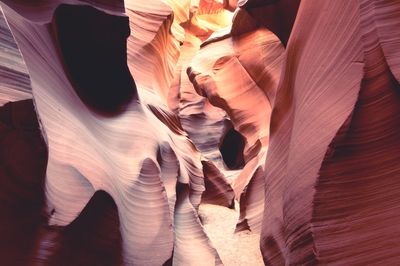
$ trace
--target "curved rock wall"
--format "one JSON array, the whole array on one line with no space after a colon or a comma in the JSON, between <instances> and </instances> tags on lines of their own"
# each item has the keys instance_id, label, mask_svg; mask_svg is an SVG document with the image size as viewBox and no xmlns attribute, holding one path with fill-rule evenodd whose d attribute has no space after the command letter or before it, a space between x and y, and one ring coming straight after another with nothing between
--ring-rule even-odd
<instances>
[{"instance_id":1,"label":"curved rock wall","mask_svg":"<svg viewBox=\"0 0 400 266\"><path fill-rule=\"evenodd\" d=\"M398 156L399 144L397 139L399 127L397 122L400 104L397 55L400 50L398 33L395 25L399 25L399 4L391 1L323 1L303 0L287 46L285 64L272 115L270 143L266 165L266 194L261 245L266 265L330 263L338 265L395 264L399 261L397 237L400 229L397 225L400 215L398 208Z\"/></svg>"},{"instance_id":2,"label":"curved rock wall","mask_svg":"<svg viewBox=\"0 0 400 266\"><path fill-rule=\"evenodd\" d=\"M163 0L144 1L67 0L15 1L3 0L1 6L8 22L0 18L0 230L0 262L5 265L221 265L229 252L225 249L219 254L225 239L235 239L221 234L227 232L236 221L237 241L242 233L254 236L261 232L260 247L265 265L397 265L400 261L400 171L399 164L400 156L400 2L388 0L306 0L248 1L208 0L183 1ZM200 205L215 204L228 207L209 220ZM243 265L247 255L256 253L244 251L248 254L227 265ZM240 214L229 219L239 202ZM220 233L207 234L214 225Z\"/></svg>"},{"instance_id":3,"label":"curved rock wall","mask_svg":"<svg viewBox=\"0 0 400 266\"><path fill-rule=\"evenodd\" d=\"M127 264L142 264L160 265L169 260L172 253L174 262L181 264L189 264L193 261L203 260L206 264L220 264L219 258L208 239L200 223L197 212L204 189L203 168L200 155L182 131L170 131L174 125L163 112L156 113L166 118L164 122L169 123L169 127L156 118L156 114L144 103L151 104L143 97L142 105L138 103L135 95L127 102L119 103L117 113L91 106L86 100L98 99L96 93L89 88L92 84L76 79L69 69L73 65L65 61L65 57L79 56L78 49L84 49L84 45L71 48L74 53L66 55L66 49L60 48L65 40L60 35L60 27L65 27L68 31L68 19L73 18L65 16L66 21L57 21L58 15L63 16L63 12L84 12L82 19L89 16L105 17L101 22L107 27L129 26L127 17L122 13L116 14L114 9L104 8L100 5L95 5L97 9L83 5L55 5L40 17L35 17L39 22L34 22L24 15L24 9L6 3L3 8L29 70L35 103L48 147L49 156L45 183L47 212L49 216L49 224L55 226L65 226L74 221L88 203L96 191L105 191L111 196L117 205L122 239L123 261ZM87 62L109 71L108 76L101 77L106 85L121 73L118 68L109 68L108 61L101 58L121 57L118 62L124 63L124 50L111 49L109 45L122 46L116 42L122 41L110 36L105 36L105 40L99 39L96 31L92 31L86 41L105 49L91 51L94 62ZM120 94L121 86L114 88L106 86L96 88L105 93ZM130 86L132 91L136 92L135 84L130 84L129 77L123 85ZM110 48L115 54L101 56L100 52L105 52ZM92 73L89 65L84 62L79 63L84 65L88 75ZM83 97L79 92L88 88L88 94ZM62 34L73 34L77 33L62 30ZM142 79L138 78L138 86L143 86ZM149 244L157 251L149 252ZM90 27L96 24L84 24ZM131 8L128 2L127 9ZM31 9L30 14L36 11Z\"/></svg>"}]
</instances>

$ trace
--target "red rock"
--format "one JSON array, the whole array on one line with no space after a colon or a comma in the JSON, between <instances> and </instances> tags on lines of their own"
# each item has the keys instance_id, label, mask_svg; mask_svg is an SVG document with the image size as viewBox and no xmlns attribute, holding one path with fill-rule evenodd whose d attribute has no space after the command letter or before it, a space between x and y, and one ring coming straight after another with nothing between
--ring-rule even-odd
<instances>
[{"instance_id":1,"label":"red rock","mask_svg":"<svg viewBox=\"0 0 400 266\"><path fill-rule=\"evenodd\" d=\"M68 29L68 21L57 21L65 10L73 12L88 12L94 16L105 16L100 21L111 27L124 24L128 22L120 7L95 4L96 8L83 6L76 7L54 4L49 5L47 9L37 9L29 4L7 3L2 6L29 70L35 104L44 132L49 151L49 157L45 182L47 212L49 216L49 224L55 226L68 226L79 216L96 191L104 191L111 196L117 206L122 240L123 262L127 264L162 264L170 260L171 256L176 263L185 264L200 260L213 264L220 264L219 257L201 226L197 212L205 188L201 155L177 125L161 103L154 109L150 108L159 102L148 95L160 95L157 90L145 91L144 79L138 78L138 85L142 90L142 103L138 103L135 97L127 98L125 92L136 92L130 73L126 72L128 68L124 54L123 38L128 37L125 30L122 35L109 31L111 39L100 39L98 30L89 35L86 45L60 48L65 41L61 35L69 36L77 33ZM104 84L93 83L94 76L71 71L81 64L88 69L94 63L93 68L105 68L108 73L99 78ZM51 232L44 235L44 240L38 242L38 256L49 253L45 244L48 238L58 242L64 240ZM110 84L122 75L126 76L113 92ZM74 56L83 57L89 53L89 57L63 64L67 52L70 61ZM101 54L111 47L123 48L114 51L111 57ZM147 12L131 2L127 4L127 9L138 8L135 12ZM88 52L89 43L94 41L99 48ZM107 102L107 94L111 92L118 100ZM171 15L172 9L165 5L165 18ZM102 90L103 96L97 98L96 87ZM77 229L71 236L71 244L76 237ZM80 17L87 26L85 14ZM139 51L131 50L127 55L134 54ZM168 76L164 80L168 85Z\"/></svg>"},{"instance_id":2,"label":"red rock","mask_svg":"<svg viewBox=\"0 0 400 266\"><path fill-rule=\"evenodd\" d=\"M266 194L261 245L265 263L274 265L328 263L347 265L381 263L391 265L398 263L400 226L399 192L400 184L398 180L399 142L397 137L400 129L398 125L400 103L398 82L393 75L398 73L398 60L391 56L399 54L399 35L392 32L399 21L397 16L400 5L387 1L322 1L304 0L301 4L287 47L286 61L272 115L270 144L266 166ZM385 36L384 42L379 36Z\"/></svg>"},{"instance_id":3,"label":"red rock","mask_svg":"<svg viewBox=\"0 0 400 266\"><path fill-rule=\"evenodd\" d=\"M218 265L222 263L199 219L198 210L201 202L233 207L235 198L240 200L240 216L236 230L261 231L261 248L265 265L333 264L338 265L397 265L400 261L400 156L400 33L400 3L388 0L302 0L208 0L190 1L156 0L147 2L127 1L48 1L6 0L1 4L23 56L23 60L4 22L0 19L0 59L0 105L13 100L0 108L0 260L2 264L91 265L147 264L152 265ZM232 172L225 166L242 168Z\"/></svg>"},{"instance_id":4,"label":"red rock","mask_svg":"<svg viewBox=\"0 0 400 266\"><path fill-rule=\"evenodd\" d=\"M254 194L259 199L262 192L262 178L264 171L264 164L269 142L269 120L280 75L284 52L284 48L278 38L273 33L262 27L257 26L257 18L253 17L243 9L238 9L234 17L232 26L228 30L216 32L206 41L193 59L188 72L189 77L198 93L209 99L210 103L226 111L235 129L243 136L245 144L243 154L245 164L243 169L232 184L237 199L243 200L247 203L240 204L241 212L239 229L249 228L255 232L261 229L262 201L256 206L247 202L246 198ZM258 183L256 187L251 183L252 182ZM250 24L243 24L249 21L253 22ZM251 181L255 178L259 179Z\"/></svg>"}]
</instances>

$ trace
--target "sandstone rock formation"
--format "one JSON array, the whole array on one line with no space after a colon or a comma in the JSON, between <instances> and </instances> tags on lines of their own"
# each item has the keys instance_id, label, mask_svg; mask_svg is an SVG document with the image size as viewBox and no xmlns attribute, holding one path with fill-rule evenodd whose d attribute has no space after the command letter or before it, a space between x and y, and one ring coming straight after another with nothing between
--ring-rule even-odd
<instances>
[{"instance_id":1,"label":"sandstone rock formation","mask_svg":"<svg viewBox=\"0 0 400 266\"><path fill-rule=\"evenodd\" d=\"M265 264L280 265L316 264L355 265L379 264L392 265L399 262L399 221L400 217L399 202L399 125L398 120L400 104L399 91L399 43L400 3L393 1L329 1L305 0L301 3L295 23L287 45L286 58L272 114L270 144L266 163L265 190L266 194L261 245Z\"/></svg>"},{"instance_id":2,"label":"sandstone rock formation","mask_svg":"<svg viewBox=\"0 0 400 266\"><path fill-rule=\"evenodd\" d=\"M260 248L265 265L397 265L400 261L400 139L400 2L388 0L154 0L150 1L118 0L43 0L36 2L25 0L2 0L0 4L7 20L0 19L0 264L9 265L238 265L258 263L261 258L247 259L248 255L257 256L258 250L241 250L243 259L226 259L233 250L238 253L244 243L258 241L257 233L261 233ZM236 221L236 236L231 235ZM224 246L237 245L229 251ZM240 206L240 215L234 212Z\"/></svg>"},{"instance_id":3,"label":"sandstone rock formation","mask_svg":"<svg viewBox=\"0 0 400 266\"><path fill-rule=\"evenodd\" d=\"M129 21L120 5L102 6L72 5L52 2L46 11L28 3L17 4L6 2L3 9L29 70L35 103L48 147L49 156L45 182L47 211L50 225L65 226L71 223L87 204L96 191L106 191L113 199L118 209L121 232L124 264L161 265L173 257L174 263L182 265L201 260L207 264L219 264L219 258L204 232L196 213L204 187L201 156L168 114L162 111L162 105L152 109L146 98L139 105L136 85L131 76L126 61L126 39L130 34ZM142 10L131 2L126 5L129 14L152 11ZM161 2L164 6L170 18L172 9ZM145 87L144 77L139 79L138 85ZM136 54L135 46L127 46ZM149 246L153 248L153 252L148 251ZM40 257L45 251L39 250ZM160 121L169 122L167 126ZM72 39L80 42L68 42ZM147 39L140 39L144 44ZM174 63L166 60L169 65Z\"/></svg>"},{"instance_id":4,"label":"sandstone rock formation","mask_svg":"<svg viewBox=\"0 0 400 266\"><path fill-rule=\"evenodd\" d=\"M202 46L200 50L193 59L188 74L198 93L209 99L210 103L225 110L230 118L235 129L243 138L245 144L243 154L245 166L233 183L233 188L238 199L240 199L244 190L244 202L249 195L256 194L251 192L254 185L248 183L255 182L262 186L262 177L264 173L264 165L269 139L269 128L271 109L275 96L277 84L279 80L284 49L278 38L265 28L257 26L256 18L251 17L245 9L238 9L234 17L232 25L228 30L222 30L213 34ZM248 204L241 204L241 226L246 228L250 226L254 232L259 230L261 225L262 205L249 209L250 213L247 213ZM244 25L244 21L251 22Z\"/></svg>"},{"instance_id":5,"label":"sandstone rock formation","mask_svg":"<svg viewBox=\"0 0 400 266\"><path fill-rule=\"evenodd\" d=\"M8 28L4 17L0 16L0 58L1 62L0 71L0 105L3 105L8 102L32 98L31 97L29 78L28 73L17 46L15 43L11 33Z\"/></svg>"}]
</instances>

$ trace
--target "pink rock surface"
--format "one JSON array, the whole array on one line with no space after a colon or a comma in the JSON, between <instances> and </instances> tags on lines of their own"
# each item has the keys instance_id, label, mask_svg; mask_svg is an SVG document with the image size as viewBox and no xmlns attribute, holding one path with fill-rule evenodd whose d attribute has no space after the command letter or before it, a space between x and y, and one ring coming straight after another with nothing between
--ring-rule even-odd
<instances>
[{"instance_id":1,"label":"pink rock surface","mask_svg":"<svg viewBox=\"0 0 400 266\"><path fill-rule=\"evenodd\" d=\"M284 52L284 49L279 39L271 32L265 28L257 26L257 19L248 14L245 9L238 9L233 20L232 26L228 30L216 32L204 43L199 51L192 60L188 73L197 93L209 99L210 103L226 111L236 131L243 136L245 144L243 154L245 165L232 185L237 199L241 199L244 190L244 202L249 201L245 198L253 194L259 196L261 189L257 193L252 192L254 186L248 184L255 181L258 187L262 188L262 177L264 173L264 164L269 142L269 128L271 111L280 75ZM241 207L240 228L250 228L254 231L259 231L261 226L262 204L255 206L244 203ZM243 25L244 21L251 22ZM259 180L250 181L254 178Z\"/></svg>"},{"instance_id":2,"label":"pink rock surface","mask_svg":"<svg viewBox=\"0 0 400 266\"><path fill-rule=\"evenodd\" d=\"M0 60L1 64L0 69L0 106L10 101L22 100L31 98L31 92L28 73L17 46L8 27L4 17L2 15L0 18Z\"/></svg>"},{"instance_id":3,"label":"pink rock surface","mask_svg":"<svg viewBox=\"0 0 400 266\"><path fill-rule=\"evenodd\" d=\"M397 123L400 105L397 55L400 51L398 31L394 30L399 23L399 3L387 1L322 1L305 0L301 2L296 21L287 46L286 59L272 115L270 144L266 164L266 193L261 246L266 264L280 265L285 264L297 264L331 263L336 265L397 264L399 260L399 188L398 175L399 127Z\"/></svg>"},{"instance_id":4,"label":"pink rock surface","mask_svg":"<svg viewBox=\"0 0 400 266\"><path fill-rule=\"evenodd\" d=\"M0 3L14 36L10 33L4 18L0 20L0 265L237 265L260 264L261 258L253 243L260 241L264 265L397 265L400 261L400 139L400 2L388 0L246 0L155 0L149 1L63 0L51 1L5 0ZM260 239L249 231L262 233Z\"/></svg>"},{"instance_id":5,"label":"pink rock surface","mask_svg":"<svg viewBox=\"0 0 400 266\"><path fill-rule=\"evenodd\" d=\"M197 215L197 209L204 189L203 168L200 155L182 131L178 130L168 114L162 112L163 107L149 108L155 101L143 96L142 105L137 102L137 91L126 64L126 39L130 34L128 20L119 6L106 7L95 5L98 9L86 6L51 4L47 10L38 10L28 4L6 3L2 6L29 70L35 103L48 147L49 155L45 184L47 209L50 225L66 226L76 219L96 191L106 191L113 199L118 209L124 264L161 265L173 257L174 263L185 265L201 260L208 264L220 264L219 258L203 230ZM161 1L167 17L171 18L172 9ZM146 95L144 78L138 77L138 84ZM128 2L126 6L128 14L137 7ZM82 43L65 43L69 38L78 38ZM70 29L68 24L75 25L82 22L81 29ZM132 46L128 45L128 57L136 52ZM152 12L151 5L149 9L139 9L131 12ZM97 41L97 47L90 48L90 41ZM95 27L100 22L102 26L99 32ZM84 30L90 31L90 35L84 35ZM105 38L99 38L100 34L106 34ZM100 74L98 78L102 84L93 77ZM40 250L41 257L47 251ZM118 86L112 91L111 84ZM161 25L154 28L156 33ZM157 115L165 119L156 119Z\"/></svg>"}]
</instances>

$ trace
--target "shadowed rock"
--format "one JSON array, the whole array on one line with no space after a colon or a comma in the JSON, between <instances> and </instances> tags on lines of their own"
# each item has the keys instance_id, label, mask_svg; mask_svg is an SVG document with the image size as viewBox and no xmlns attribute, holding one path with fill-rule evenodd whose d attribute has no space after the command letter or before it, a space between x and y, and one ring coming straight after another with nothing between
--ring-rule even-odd
<instances>
[{"instance_id":1,"label":"shadowed rock","mask_svg":"<svg viewBox=\"0 0 400 266\"><path fill-rule=\"evenodd\" d=\"M243 136L232 127L225 134L222 138L219 148L224 161L226 165L229 169L239 169L243 168L244 164L243 151L244 151L245 143Z\"/></svg>"},{"instance_id":2,"label":"shadowed rock","mask_svg":"<svg viewBox=\"0 0 400 266\"><path fill-rule=\"evenodd\" d=\"M129 21L128 17L115 16L107 14L90 6L61 5L55 10L53 26L56 38L60 48L60 52L64 62L66 70L75 90L86 105L98 112L107 114L111 114L121 112L124 108L132 99L137 98L137 93L135 83L132 78L127 65L126 40L130 34Z\"/></svg>"}]
</instances>

